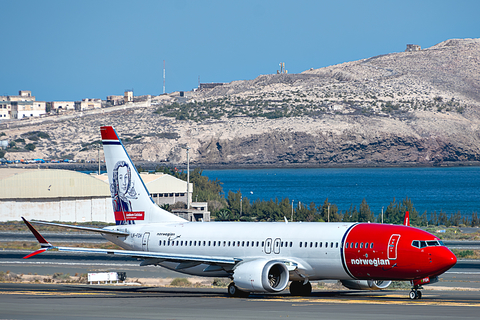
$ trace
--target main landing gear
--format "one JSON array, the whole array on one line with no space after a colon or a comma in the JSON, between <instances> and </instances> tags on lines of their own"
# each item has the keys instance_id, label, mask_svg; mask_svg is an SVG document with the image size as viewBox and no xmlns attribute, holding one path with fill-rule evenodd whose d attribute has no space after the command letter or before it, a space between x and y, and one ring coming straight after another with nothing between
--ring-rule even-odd
<instances>
[{"instance_id":1,"label":"main landing gear","mask_svg":"<svg viewBox=\"0 0 480 320\"><path fill-rule=\"evenodd\" d=\"M241 290L232 282L233 283L230 283L227 290L230 297L241 297L245 298L249 296L250 293L245 291Z\"/></svg>"},{"instance_id":2,"label":"main landing gear","mask_svg":"<svg viewBox=\"0 0 480 320\"><path fill-rule=\"evenodd\" d=\"M292 281L289 288L291 295L296 296L310 296L312 291L312 287L310 282L307 281L305 284L304 281Z\"/></svg>"},{"instance_id":3,"label":"main landing gear","mask_svg":"<svg viewBox=\"0 0 480 320\"><path fill-rule=\"evenodd\" d=\"M409 294L409 298L412 300L416 299L420 299L422 298L422 294L420 290L418 289L424 289L420 286L415 285L411 290Z\"/></svg>"}]
</instances>

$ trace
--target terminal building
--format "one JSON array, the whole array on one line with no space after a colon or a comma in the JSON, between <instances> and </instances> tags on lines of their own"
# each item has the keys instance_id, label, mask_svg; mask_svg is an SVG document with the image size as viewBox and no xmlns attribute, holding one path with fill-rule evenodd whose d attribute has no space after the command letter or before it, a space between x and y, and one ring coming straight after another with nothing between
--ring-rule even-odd
<instances>
[{"instance_id":1,"label":"terminal building","mask_svg":"<svg viewBox=\"0 0 480 320\"><path fill-rule=\"evenodd\" d=\"M69 170L41 169L0 169L0 221L20 220L21 218L51 221L72 222L87 222L94 221L114 223L114 216L107 174L99 175L87 174ZM167 204L172 205L178 202L187 202L187 182L166 174L140 174L154 201L160 206ZM176 214L190 221L210 221L210 215L206 203L192 203L193 184L190 184L189 201L191 205L190 209L179 210Z\"/></svg>"}]
</instances>

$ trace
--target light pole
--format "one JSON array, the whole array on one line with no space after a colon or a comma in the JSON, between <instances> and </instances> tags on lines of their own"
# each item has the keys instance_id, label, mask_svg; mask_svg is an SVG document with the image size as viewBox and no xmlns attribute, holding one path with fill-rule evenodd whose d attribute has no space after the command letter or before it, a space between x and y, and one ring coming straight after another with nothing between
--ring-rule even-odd
<instances>
[{"instance_id":1,"label":"light pole","mask_svg":"<svg viewBox=\"0 0 480 320\"><path fill-rule=\"evenodd\" d=\"M328 211L327 222L329 222L330 208L330 203L328 206Z\"/></svg>"},{"instance_id":2,"label":"light pole","mask_svg":"<svg viewBox=\"0 0 480 320\"><path fill-rule=\"evenodd\" d=\"M242 207L243 199L243 195L241 195L240 204L240 218L242 215Z\"/></svg>"},{"instance_id":3,"label":"light pole","mask_svg":"<svg viewBox=\"0 0 480 320\"><path fill-rule=\"evenodd\" d=\"M189 210L190 206L189 194L190 190L189 183L189 151L191 148L187 146L186 148L187 160L187 210Z\"/></svg>"},{"instance_id":4,"label":"light pole","mask_svg":"<svg viewBox=\"0 0 480 320\"><path fill-rule=\"evenodd\" d=\"M100 150L101 146L99 143L98 147L97 151L98 149L98 175L102 174L101 173L101 169L100 154Z\"/></svg>"},{"instance_id":5,"label":"light pole","mask_svg":"<svg viewBox=\"0 0 480 320\"><path fill-rule=\"evenodd\" d=\"M383 225L383 212L384 208L382 205L381 218L381 222Z\"/></svg>"},{"instance_id":6,"label":"light pole","mask_svg":"<svg viewBox=\"0 0 480 320\"><path fill-rule=\"evenodd\" d=\"M292 200L292 206L291 221L293 222L294 211L294 207L293 206L294 200Z\"/></svg>"}]
</instances>

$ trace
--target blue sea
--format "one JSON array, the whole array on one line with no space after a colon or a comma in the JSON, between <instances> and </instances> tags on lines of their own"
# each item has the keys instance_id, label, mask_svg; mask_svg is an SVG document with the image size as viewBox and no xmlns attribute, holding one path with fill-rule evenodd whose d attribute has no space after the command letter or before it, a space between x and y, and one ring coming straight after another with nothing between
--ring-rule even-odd
<instances>
[{"instance_id":1,"label":"blue sea","mask_svg":"<svg viewBox=\"0 0 480 320\"><path fill-rule=\"evenodd\" d=\"M241 191L243 197L249 198L252 202L257 199L267 200L287 198L297 206L299 202L308 206L312 201L317 205L322 204L326 198L344 212L353 204L358 208L364 197L374 213L378 214L394 200L400 201L406 198L410 198L416 210L421 214L425 212L430 213L443 211L448 214L459 212L463 215L471 217L472 212L480 212L480 167L428 167L426 168L350 168L264 169L203 170L203 175L208 177L212 180L219 178L226 196L230 190L234 192Z\"/></svg>"}]
</instances>

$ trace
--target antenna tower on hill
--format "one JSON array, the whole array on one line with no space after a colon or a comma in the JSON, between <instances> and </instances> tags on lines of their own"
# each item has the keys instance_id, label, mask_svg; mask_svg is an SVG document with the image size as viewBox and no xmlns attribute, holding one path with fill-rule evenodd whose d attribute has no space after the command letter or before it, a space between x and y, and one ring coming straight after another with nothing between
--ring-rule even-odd
<instances>
[{"instance_id":1,"label":"antenna tower on hill","mask_svg":"<svg viewBox=\"0 0 480 320\"><path fill-rule=\"evenodd\" d=\"M163 94L165 94L165 60L163 60Z\"/></svg>"}]
</instances>

